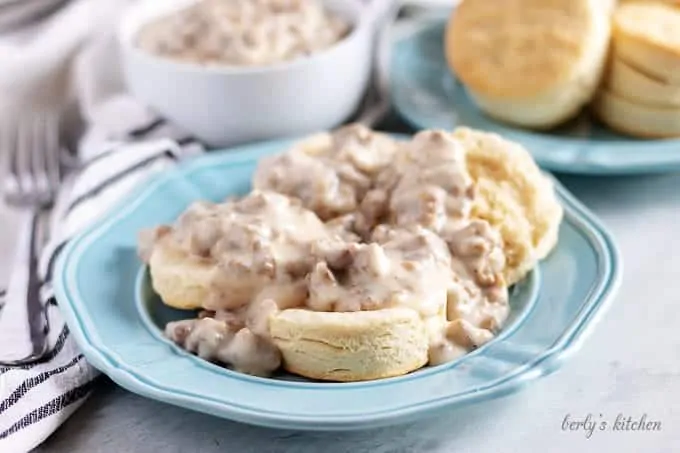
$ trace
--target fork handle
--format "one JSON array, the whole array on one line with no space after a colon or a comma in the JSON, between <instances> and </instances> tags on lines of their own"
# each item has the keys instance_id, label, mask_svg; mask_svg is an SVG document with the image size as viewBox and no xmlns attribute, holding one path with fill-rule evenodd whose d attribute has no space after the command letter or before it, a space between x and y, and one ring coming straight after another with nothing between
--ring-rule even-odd
<instances>
[{"instance_id":1,"label":"fork handle","mask_svg":"<svg viewBox=\"0 0 680 453\"><path fill-rule=\"evenodd\" d=\"M19 223L19 236L16 246L15 256L10 273L5 302L0 318L0 362L21 362L27 359L36 358L43 354L46 348L47 322L45 307L40 298L40 283L37 271L38 267L38 242L42 211L35 209L21 211Z\"/></svg>"}]
</instances>

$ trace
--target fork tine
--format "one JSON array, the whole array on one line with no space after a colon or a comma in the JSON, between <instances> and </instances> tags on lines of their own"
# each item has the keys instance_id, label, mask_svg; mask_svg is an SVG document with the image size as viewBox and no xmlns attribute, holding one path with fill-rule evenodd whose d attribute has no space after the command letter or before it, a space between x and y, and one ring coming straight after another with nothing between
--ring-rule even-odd
<instances>
[{"instance_id":1,"label":"fork tine","mask_svg":"<svg viewBox=\"0 0 680 453\"><path fill-rule=\"evenodd\" d=\"M31 125L32 123L24 118L17 120L17 138L14 163L15 162L14 172L16 178L19 182L19 189L18 194L19 202L25 203L34 201L33 195L35 190L31 174L33 138L33 131Z\"/></svg>"},{"instance_id":2,"label":"fork tine","mask_svg":"<svg viewBox=\"0 0 680 453\"><path fill-rule=\"evenodd\" d=\"M32 145L30 150L31 152L31 170L30 174L34 191L32 195L35 201L42 204L46 203L50 198L50 193L49 182L47 177L46 164L49 139L48 134L46 114L43 112L36 112L33 117L29 119L30 123Z\"/></svg>"},{"instance_id":3,"label":"fork tine","mask_svg":"<svg viewBox=\"0 0 680 453\"><path fill-rule=\"evenodd\" d=\"M16 202L19 196L20 187L19 182L16 176L17 172L17 161L16 157L17 151L17 128L14 120L4 121L0 129L0 136L2 149L4 177L3 185L4 195L9 203Z\"/></svg>"},{"instance_id":4,"label":"fork tine","mask_svg":"<svg viewBox=\"0 0 680 453\"><path fill-rule=\"evenodd\" d=\"M46 141L47 139L45 156L47 179L49 184L50 198L54 197L58 189L61 178L60 157L62 150L60 146L59 115L52 113L46 117Z\"/></svg>"}]
</instances>

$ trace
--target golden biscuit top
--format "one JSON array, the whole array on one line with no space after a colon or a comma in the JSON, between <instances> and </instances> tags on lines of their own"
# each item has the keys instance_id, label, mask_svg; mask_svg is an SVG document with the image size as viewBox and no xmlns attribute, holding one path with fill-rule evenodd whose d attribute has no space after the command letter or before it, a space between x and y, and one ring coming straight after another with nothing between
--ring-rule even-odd
<instances>
[{"instance_id":1,"label":"golden biscuit top","mask_svg":"<svg viewBox=\"0 0 680 453\"><path fill-rule=\"evenodd\" d=\"M649 1L632 1L621 4L615 12L613 24L615 35L624 35L633 39L640 40L652 45L680 55L680 8L669 3Z\"/></svg>"},{"instance_id":2,"label":"golden biscuit top","mask_svg":"<svg viewBox=\"0 0 680 453\"><path fill-rule=\"evenodd\" d=\"M448 23L445 41L447 60L463 83L483 95L505 97L523 96L548 89L569 79L574 69L574 63L583 57L589 44L589 38L593 32L596 9L592 0L470 0L462 2Z\"/></svg>"}]
</instances>

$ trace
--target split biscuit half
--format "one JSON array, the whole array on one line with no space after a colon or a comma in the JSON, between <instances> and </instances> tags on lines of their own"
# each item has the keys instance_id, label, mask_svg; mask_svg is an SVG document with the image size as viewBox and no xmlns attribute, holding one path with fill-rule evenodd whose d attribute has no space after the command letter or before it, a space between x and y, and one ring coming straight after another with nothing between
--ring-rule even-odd
<instances>
[{"instance_id":1,"label":"split biscuit half","mask_svg":"<svg viewBox=\"0 0 680 453\"><path fill-rule=\"evenodd\" d=\"M476 188L472 209L472 217L485 220L500 232L506 259L505 277L508 285L517 284L539 261L547 256L557 243L559 229L563 216L563 209L556 197L553 181L543 174L527 150L520 145L505 139L496 134L483 132L461 127L454 131L454 137L462 141L466 152L467 167Z\"/></svg>"}]
</instances>

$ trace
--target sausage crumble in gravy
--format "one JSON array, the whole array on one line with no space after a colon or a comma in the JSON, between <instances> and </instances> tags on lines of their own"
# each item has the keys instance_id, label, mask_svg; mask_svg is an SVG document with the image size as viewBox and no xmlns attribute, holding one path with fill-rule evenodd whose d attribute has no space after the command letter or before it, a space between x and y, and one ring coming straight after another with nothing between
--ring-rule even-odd
<instances>
[{"instance_id":1,"label":"sausage crumble in gravy","mask_svg":"<svg viewBox=\"0 0 680 453\"><path fill-rule=\"evenodd\" d=\"M285 153L261 159L255 174L251 194L219 204L195 203L171 226L163 226L145 234L140 242L140 255L146 262L156 246L172 247L212 265L209 293L199 318L168 323L165 334L176 343L204 358L228 364L240 371L267 376L281 365L281 355L269 337L268 318L272 313L294 307L326 312L350 312L397 307L413 308L427 324L430 341L430 365L449 361L489 341L506 320L509 311L507 286L502 276L505 260L499 235L486 221L470 219L470 207L476 193L465 163L465 149L448 132L424 130L410 141L403 144L356 124L305 141Z\"/></svg>"},{"instance_id":2,"label":"sausage crumble in gravy","mask_svg":"<svg viewBox=\"0 0 680 453\"><path fill-rule=\"evenodd\" d=\"M186 8L151 22L142 28L137 37L137 46L152 54L178 60L202 64L206 63L239 66L252 66L267 65L288 61L322 51L336 44L349 33L350 28L347 22L325 10L318 0L201 0Z\"/></svg>"}]
</instances>

